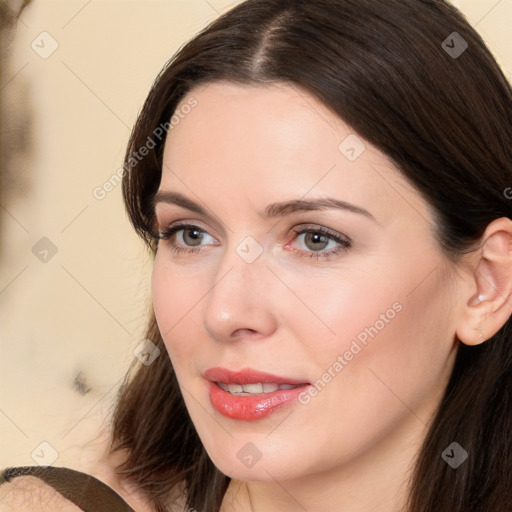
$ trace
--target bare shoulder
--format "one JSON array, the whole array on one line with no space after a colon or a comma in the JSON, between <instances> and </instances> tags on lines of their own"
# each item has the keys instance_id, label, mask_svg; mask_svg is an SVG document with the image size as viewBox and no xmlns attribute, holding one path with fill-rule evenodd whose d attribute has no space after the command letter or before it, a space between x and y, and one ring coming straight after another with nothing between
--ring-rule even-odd
<instances>
[{"instance_id":1,"label":"bare shoulder","mask_svg":"<svg viewBox=\"0 0 512 512\"><path fill-rule=\"evenodd\" d=\"M83 512L81 509L65 498L53 488L38 478L31 476L19 476L8 482L3 483L0 487L0 512Z\"/></svg>"}]
</instances>

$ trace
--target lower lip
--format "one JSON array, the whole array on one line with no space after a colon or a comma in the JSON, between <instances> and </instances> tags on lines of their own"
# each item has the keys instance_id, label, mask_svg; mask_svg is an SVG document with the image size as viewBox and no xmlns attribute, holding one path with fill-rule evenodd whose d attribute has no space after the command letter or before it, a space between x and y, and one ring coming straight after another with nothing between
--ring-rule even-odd
<instances>
[{"instance_id":1,"label":"lower lip","mask_svg":"<svg viewBox=\"0 0 512 512\"><path fill-rule=\"evenodd\" d=\"M209 381L209 398L214 409L224 416L233 419L248 421L255 421L267 417L275 411L295 401L298 397L310 384L306 384L289 390L278 390L268 393L256 394L252 396L241 396L233 395L219 387L216 383Z\"/></svg>"}]
</instances>

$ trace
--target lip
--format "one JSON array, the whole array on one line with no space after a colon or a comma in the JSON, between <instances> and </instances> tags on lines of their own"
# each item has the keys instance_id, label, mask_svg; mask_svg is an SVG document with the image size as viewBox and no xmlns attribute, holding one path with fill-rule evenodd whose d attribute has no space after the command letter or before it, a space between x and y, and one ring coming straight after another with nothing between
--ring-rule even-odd
<instances>
[{"instance_id":1,"label":"lip","mask_svg":"<svg viewBox=\"0 0 512 512\"><path fill-rule=\"evenodd\" d=\"M209 369L204 372L203 376L211 382L222 382L228 384L238 384L265 383L288 384L298 385L303 384L310 384L305 378L301 380L278 376L268 373L255 370L249 368L238 371L234 371L220 367L215 367Z\"/></svg>"},{"instance_id":2,"label":"lip","mask_svg":"<svg viewBox=\"0 0 512 512\"><path fill-rule=\"evenodd\" d=\"M208 381L208 389L210 401L214 409L225 417L245 421L255 421L267 417L275 411L293 403L297 398L310 384L304 380L282 377L251 369L244 369L239 372L217 367L208 369L203 375ZM269 393L255 394L251 396L236 396L220 388L215 382L220 382L228 384L234 384L269 383L298 385L298 387L290 390L278 390Z\"/></svg>"}]
</instances>

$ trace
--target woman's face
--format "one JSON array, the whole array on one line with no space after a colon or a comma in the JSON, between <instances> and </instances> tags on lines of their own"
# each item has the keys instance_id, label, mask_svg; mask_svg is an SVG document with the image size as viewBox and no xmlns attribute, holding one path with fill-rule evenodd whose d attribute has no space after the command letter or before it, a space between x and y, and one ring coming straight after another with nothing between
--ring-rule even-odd
<instances>
[{"instance_id":1,"label":"woman's face","mask_svg":"<svg viewBox=\"0 0 512 512\"><path fill-rule=\"evenodd\" d=\"M289 479L345 467L400 445L407 451L420 439L448 381L456 354L455 317L452 304L457 275L433 239L432 216L426 202L401 176L386 157L358 135L314 97L290 85L255 87L216 82L191 92L176 110L181 113L166 141L156 214L160 231L164 233L171 225L190 224L193 228L181 228L159 244L152 275L153 302L157 321L179 382L190 416L211 459L221 471L235 479L268 481ZM175 203L170 194L182 196L205 211L201 212ZM320 208L307 204L328 198L339 203ZM215 373L211 368L221 368L246 374ZM293 389L275 388L279 384L302 385ZM251 375L249 370L267 373L277 377ZM286 202L298 202L295 207L277 207Z\"/></svg>"}]
</instances>

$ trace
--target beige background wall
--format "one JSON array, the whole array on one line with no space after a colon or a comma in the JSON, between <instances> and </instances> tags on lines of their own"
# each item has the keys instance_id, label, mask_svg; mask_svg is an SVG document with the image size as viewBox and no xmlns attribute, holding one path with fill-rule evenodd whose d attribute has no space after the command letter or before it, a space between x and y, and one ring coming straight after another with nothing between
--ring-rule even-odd
<instances>
[{"instance_id":1,"label":"beige background wall","mask_svg":"<svg viewBox=\"0 0 512 512\"><path fill-rule=\"evenodd\" d=\"M17 160L13 169L15 178L1 207L0 318L0 466L46 464L89 470L95 451L81 449L102 430L121 378L142 338L149 298L149 257L127 223L118 185L100 201L92 193L119 169L130 130L151 83L166 60L193 34L236 2L220 0L37 0L24 11L16 31L9 70L5 71L1 92L10 108L17 108L26 87L34 114L32 157ZM510 78L512 71L512 0L460 0L456 2L487 41Z\"/></svg>"}]
</instances>

